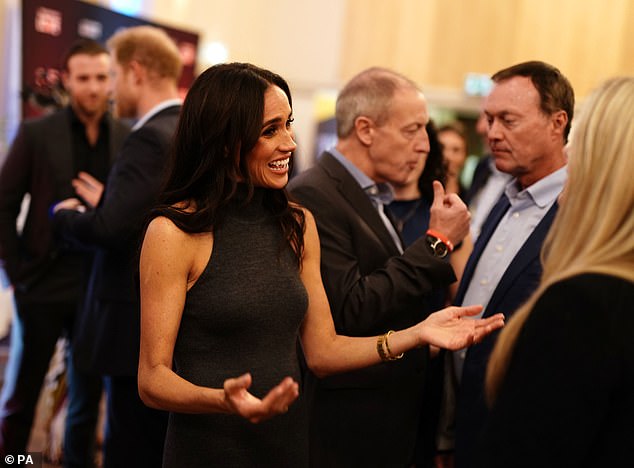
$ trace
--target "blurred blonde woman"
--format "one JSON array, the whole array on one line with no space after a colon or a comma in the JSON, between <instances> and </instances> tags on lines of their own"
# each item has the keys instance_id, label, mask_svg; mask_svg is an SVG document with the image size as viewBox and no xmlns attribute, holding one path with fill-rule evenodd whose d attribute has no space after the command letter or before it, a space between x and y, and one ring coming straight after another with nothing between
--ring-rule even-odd
<instances>
[{"instance_id":1,"label":"blurred blonde woman","mask_svg":"<svg viewBox=\"0 0 634 468\"><path fill-rule=\"evenodd\" d=\"M544 270L541 285L524 307L519 310L500 335L487 372L487 395L492 408L487 428L480 441L480 466L493 467L599 467L632 466L634 459L634 288L634 77L608 80L589 97L575 126L569 153L569 178L560 210L543 250Z\"/></svg>"}]
</instances>

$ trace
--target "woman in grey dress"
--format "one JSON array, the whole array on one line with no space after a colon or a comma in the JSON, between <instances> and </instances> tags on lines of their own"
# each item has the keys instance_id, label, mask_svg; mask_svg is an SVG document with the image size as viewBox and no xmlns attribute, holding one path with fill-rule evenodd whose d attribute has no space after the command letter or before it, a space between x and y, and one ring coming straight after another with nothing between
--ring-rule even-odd
<instances>
[{"instance_id":1,"label":"woman in grey dress","mask_svg":"<svg viewBox=\"0 0 634 468\"><path fill-rule=\"evenodd\" d=\"M308 462L305 413L298 382L300 378L298 337L310 369L320 376L394 360L407 350L428 344L454 349L464 347L504 324L501 314L484 320L463 320L481 311L479 306L442 309L413 327L373 337L355 338L336 335L320 274L319 239L312 214L288 200L285 189L295 145L293 137L291 97L288 85L280 76L249 64L223 64L208 69L195 81L185 101L176 134L173 159L160 205L155 209L145 235L140 264L142 316L139 392L146 405L171 411L164 457L164 466L306 466Z\"/></svg>"}]
</instances>

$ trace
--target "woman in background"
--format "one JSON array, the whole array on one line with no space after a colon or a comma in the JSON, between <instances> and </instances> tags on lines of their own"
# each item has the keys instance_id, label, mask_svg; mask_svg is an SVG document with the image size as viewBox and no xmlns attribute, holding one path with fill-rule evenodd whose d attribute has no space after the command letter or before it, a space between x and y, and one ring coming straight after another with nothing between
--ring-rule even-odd
<instances>
[{"instance_id":1,"label":"woman in background","mask_svg":"<svg viewBox=\"0 0 634 468\"><path fill-rule=\"evenodd\" d=\"M464 128L461 123L456 121L442 126L437 130L437 137L441 144L443 157L446 170L446 181L445 185L447 193L456 193L462 197L466 191L459 180L468 155L467 150L467 138Z\"/></svg>"},{"instance_id":2,"label":"woman in background","mask_svg":"<svg viewBox=\"0 0 634 468\"><path fill-rule=\"evenodd\" d=\"M433 181L438 180L445 186L445 169L443 159L442 149L437 137L435 126L431 120L426 126L429 143L429 151L425 157L421 157L415 169L411 171L410 175L406 182L400 185L392 184L394 191L394 199L387 207L403 240L404 247L407 247L426 232L429 226L430 210L434 196Z\"/></svg>"},{"instance_id":3,"label":"woman in background","mask_svg":"<svg viewBox=\"0 0 634 468\"><path fill-rule=\"evenodd\" d=\"M430 120L426 126L426 130L429 141L429 151L426 156L421 158L418 164L405 183L398 185L392 184L394 191L394 200L387 206L396 227L402 238L404 247L407 247L420 237L424 236L429 226L430 210L434 196L433 181L438 180L444 185L446 193L453 192L447 182L447 163L443 155L443 147L439 139L435 124ZM436 290L430 301L433 311L452 303L469 255L472 250L473 246L470 236L467 236L458 248L448 257L458 279L446 290ZM446 129L454 127L444 127L446 132L454 132Z\"/></svg>"},{"instance_id":4,"label":"woman in background","mask_svg":"<svg viewBox=\"0 0 634 468\"><path fill-rule=\"evenodd\" d=\"M543 249L544 269L541 285L525 306L520 309L500 335L487 371L487 391L492 407L487 428L480 443L482 467L611 467L632 466L634 459L634 348L634 187L634 77L610 79L588 98L574 127L569 153L569 177L558 214Z\"/></svg>"},{"instance_id":5,"label":"woman in background","mask_svg":"<svg viewBox=\"0 0 634 468\"><path fill-rule=\"evenodd\" d=\"M280 466L299 467L308 465L307 426L302 399L298 400L300 372L297 344L299 338L309 367L318 377L376 364L388 365L410 349L430 344L458 350L504 324L501 314L485 320L463 320L464 316L479 313L481 306L445 308L415 326L375 337L353 338L336 335L320 273L319 241L314 219L309 212L289 201L285 189L294 149L292 103L288 85L280 76L249 64L221 64L208 69L197 78L185 99L175 138L173 159L160 205L156 209L146 231L140 259L141 311L141 346L139 366L139 392L146 405L170 411L164 458L165 467L226 466Z\"/></svg>"}]
</instances>

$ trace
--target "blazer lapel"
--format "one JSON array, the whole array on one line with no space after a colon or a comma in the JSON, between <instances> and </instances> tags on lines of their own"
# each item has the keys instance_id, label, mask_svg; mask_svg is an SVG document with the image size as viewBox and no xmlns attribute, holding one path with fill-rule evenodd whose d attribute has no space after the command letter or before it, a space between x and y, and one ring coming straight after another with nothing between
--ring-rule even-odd
<instances>
[{"instance_id":1,"label":"blazer lapel","mask_svg":"<svg viewBox=\"0 0 634 468\"><path fill-rule=\"evenodd\" d=\"M329 153L325 152L320 159L319 163L325 171L335 182L338 191L348 202L354 210L358 213L360 221L364 222L369 228L394 255L398 255L400 253L378 212L368 196L359 185L349 172Z\"/></svg>"},{"instance_id":2,"label":"blazer lapel","mask_svg":"<svg viewBox=\"0 0 634 468\"><path fill-rule=\"evenodd\" d=\"M513 259L509 266L504 273L495 289L486 309L483 315L485 317L497 312L497 304L505 293L511 289L518 276L522 275L532 262L539 259L542 245L555 217L558 207L557 201L555 202L531 234Z\"/></svg>"},{"instance_id":3,"label":"blazer lapel","mask_svg":"<svg viewBox=\"0 0 634 468\"><path fill-rule=\"evenodd\" d=\"M68 109L64 109L56 114L54 118L50 121L49 133L48 137L44 138L47 154L56 156L49 158L49 162L52 166L53 173L58 181L63 182L65 186L68 180L73 179L76 175L77 170L73 156L70 128L70 118ZM71 190L70 186L65 190Z\"/></svg>"},{"instance_id":4,"label":"blazer lapel","mask_svg":"<svg viewBox=\"0 0 634 468\"><path fill-rule=\"evenodd\" d=\"M469 257L466 265L463 274L454 302L457 305L461 305L463 299L471 280L476 267L483 252L490 239L502 218L510 206L510 202L504 193L491 210L489 215L483 224L480 234L474 246L473 251Z\"/></svg>"}]
</instances>

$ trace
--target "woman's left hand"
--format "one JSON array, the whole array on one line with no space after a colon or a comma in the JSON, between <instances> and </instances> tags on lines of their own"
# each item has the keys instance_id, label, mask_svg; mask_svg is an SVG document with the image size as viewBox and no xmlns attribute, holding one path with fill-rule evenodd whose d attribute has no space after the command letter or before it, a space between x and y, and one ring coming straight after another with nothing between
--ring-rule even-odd
<instances>
[{"instance_id":1,"label":"woman's left hand","mask_svg":"<svg viewBox=\"0 0 634 468\"><path fill-rule=\"evenodd\" d=\"M459 307L451 306L431 314L427 319L420 323L423 341L428 344L451 350L457 350L479 342L489 333L504 326L504 314L498 314L482 319L475 319L470 317L479 314L482 310L482 306L473 306Z\"/></svg>"},{"instance_id":2,"label":"woman's left hand","mask_svg":"<svg viewBox=\"0 0 634 468\"><path fill-rule=\"evenodd\" d=\"M280 414L287 412L289 406L299 397L299 385L291 377L287 377L281 381L278 385L271 389L261 400L247 391L252 383L252 377L250 372L236 378L227 379L224 383L225 404L231 413L237 414L247 419L253 423L258 423Z\"/></svg>"}]
</instances>

